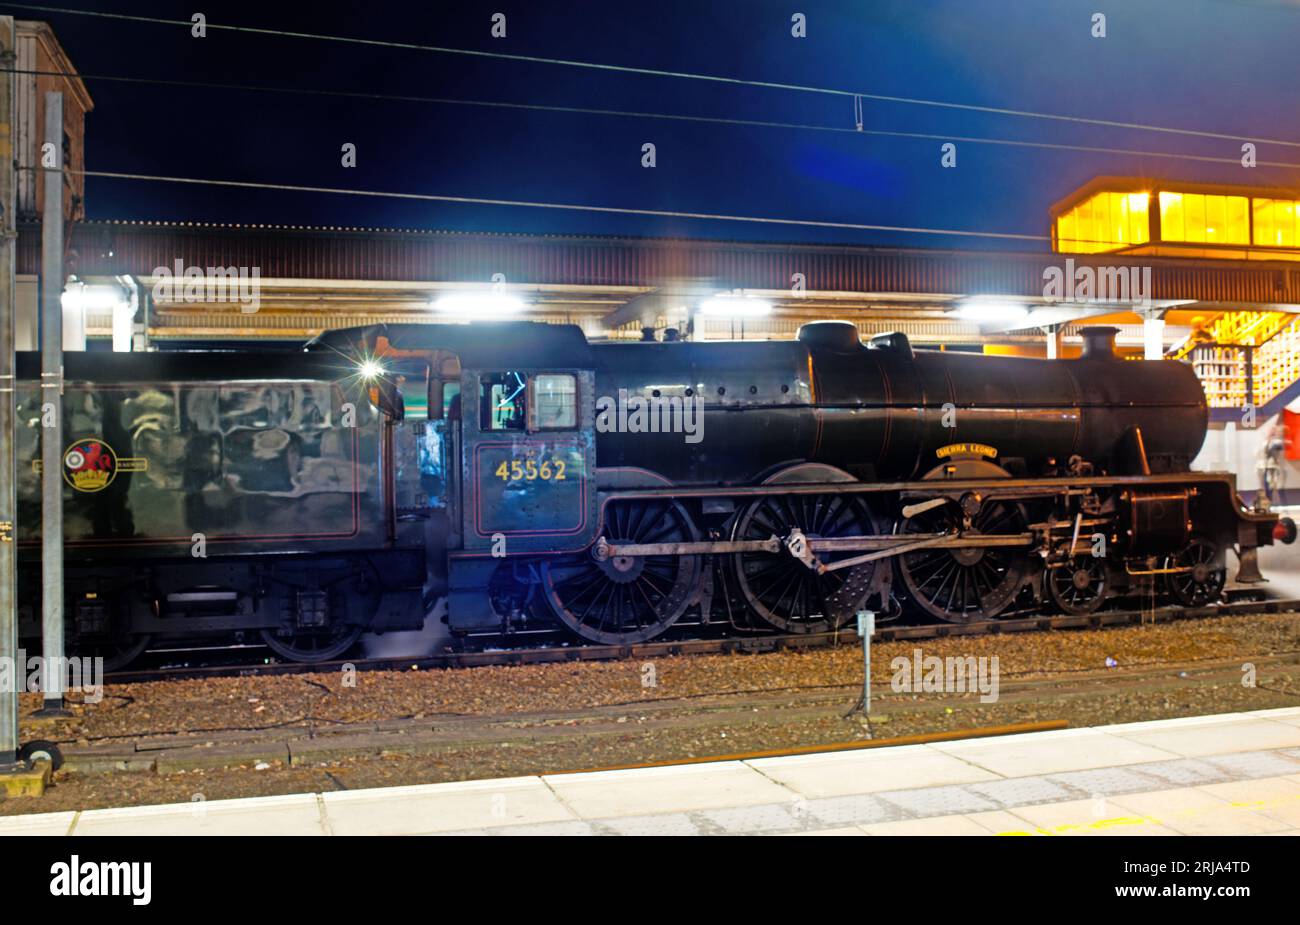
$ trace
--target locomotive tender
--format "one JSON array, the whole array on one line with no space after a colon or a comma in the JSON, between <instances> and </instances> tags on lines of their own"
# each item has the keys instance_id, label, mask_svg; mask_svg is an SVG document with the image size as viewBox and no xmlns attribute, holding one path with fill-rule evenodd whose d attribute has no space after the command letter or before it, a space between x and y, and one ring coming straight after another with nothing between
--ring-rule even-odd
<instances>
[{"instance_id":1,"label":"locomotive tender","mask_svg":"<svg viewBox=\"0 0 1300 925\"><path fill-rule=\"evenodd\" d=\"M1232 474L1189 471L1206 433L1207 407L1199 381L1183 363L1123 362L1113 354L1114 329L1087 329L1083 357L1063 362L913 350L903 335L881 335L864 344L847 321L805 324L794 341L589 343L575 326L506 323L378 325L324 334L300 352L69 354L63 400L66 611L70 647L120 667L153 643L258 637L286 660L323 660L340 656L365 632L419 629L430 614L461 635L561 625L589 643L635 643L656 637L680 620L738 631L821 632L839 627L863 606L959 623L1042 606L1087 615L1118 594L1161 594L1192 607L1219 599L1232 550L1243 582L1259 581L1257 547L1296 536L1293 522L1242 505ZM18 421L20 634L34 644L39 632L39 374L35 355L19 355ZM610 412L630 397L666 412L653 431Z\"/></svg>"}]
</instances>

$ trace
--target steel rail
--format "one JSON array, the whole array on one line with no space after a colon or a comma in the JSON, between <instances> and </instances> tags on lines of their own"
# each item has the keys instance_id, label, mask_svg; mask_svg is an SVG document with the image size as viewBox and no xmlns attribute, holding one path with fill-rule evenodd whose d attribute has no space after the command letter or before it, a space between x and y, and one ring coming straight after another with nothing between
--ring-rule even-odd
<instances>
[{"instance_id":1,"label":"steel rail","mask_svg":"<svg viewBox=\"0 0 1300 925\"><path fill-rule=\"evenodd\" d=\"M458 651L418 657L395 657L341 660L313 663L277 663L257 665L225 665L113 672L105 675L105 683L121 684L221 677L331 673L350 666L358 670L418 670L655 658L713 654L752 654L860 643L856 630L846 628L837 632L814 634L771 634L710 639L659 640L629 645L561 645L485 651ZM1103 611L1088 615L1047 615L1004 618L966 623L878 626L872 638L876 642L884 642L1068 629L1097 629L1215 617L1278 613L1300 610L1300 599L1232 601L1199 607L1166 606L1154 609ZM1253 593L1244 589L1227 593L1241 595Z\"/></svg>"}]
</instances>

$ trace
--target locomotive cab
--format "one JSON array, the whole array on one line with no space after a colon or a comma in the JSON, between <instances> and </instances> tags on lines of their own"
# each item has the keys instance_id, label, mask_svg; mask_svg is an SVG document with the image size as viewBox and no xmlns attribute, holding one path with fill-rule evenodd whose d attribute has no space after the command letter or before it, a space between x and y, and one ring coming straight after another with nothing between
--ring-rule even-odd
<instances>
[{"instance_id":1,"label":"locomotive cab","mask_svg":"<svg viewBox=\"0 0 1300 925\"><path fill-rule=\"evenodd\" d=\"M449 623L458 631L499 630L522 616L531 583L508 577L524 555L585 550L594 540L596 520L594 405L595 380L581 333L547 325L426 325L364 332L361 350L377 367L370 391L372 404L384 414L384 489L391 541L401 545L421 537L429 562L428 594L447 598Z\"/></svg>"}]
</instances>

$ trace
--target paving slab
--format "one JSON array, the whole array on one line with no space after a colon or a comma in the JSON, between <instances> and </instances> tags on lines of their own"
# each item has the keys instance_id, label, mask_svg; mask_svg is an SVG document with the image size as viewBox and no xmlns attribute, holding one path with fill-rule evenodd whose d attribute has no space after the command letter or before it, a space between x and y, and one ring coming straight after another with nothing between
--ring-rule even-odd
<instances>
[{"instance_id":1,"label":"paving slab","mask_svg":"<svg viewBox=\"0 0 1300 925\"><path fill-rule=\"evenodd\" d=\"M1004 777L1028 776L1158 761L1178 756L1174 753L1115 735L1085 729L1023 734L992 739L973 739L933 744L928 746L951 756L984 768Z\"/></svg>"},{"instance_id":2,"label":"paving slab","mask_svg":"<svg viewBox=\"0 0 1300 925\"><path fill-rule=\"evenodd\" d=\"M1300 799L1300 774L1205 785L1198 789L1237 805L1262 811Z\"/></svg>"},{"instance_id":3,"label":"paving slab","mask_svg":"<svg viewBox=\"0 0 1300 925\"><path fill-rule=\"evenodd\" d=\"M513 778L326 793L321 796L326 818L333 834L423 834L524 824L571 821L576 818L541 779L534 777Z\"/></svg>"},{"instance_id":4,"label":"paving slab","mask_svg":"<svg viewBox=\"0 0 1300 925\"><path fill-rule=\"evenodd\" d=\"M47 836L67 834L77 813L73 811L40 813L0 817L0 836L29 835Z\"/></svg>"},{"instance_id":5,"label":"paving slab","mask_svg":"<svg viewBox=\"0 0 1300 925\"><path fill-rule=\"evenodd\" d=\"M1228 801L1198 788L1182 788L1117 796L1112 799L1112 804L1135 814L1155 819L1162 825L1185 835L1254 835L1287 830L1290 826L1283 822L1232 804Z\"/></svg>"},{"instance_id":6,"label":"paving slab","mask_svg":"<svg viewBox=\"0 0 1300 925\"><path fill-rule=\"evenodd\" d=\"M925 817L956 813L976 812L994 810L997 804L965 787L951 786L882 792L876 796L883 801L899 807L908 814Z\"/></svg>"},{"instance_id":7,"label":"paving slab","mask_svg":"<svg viewBox=\"0 0 1300 925\"><path fill-rule=\"evenodd\" d=\"M1294 725L1300 725L1300 707L1283 707L1251 711L1249 711L1244 715L1269 719Z\"/></svg>"},{"instance_id":8,"label":"paving slab","mask_svg":"<svg viewBox=\"0 0 1300 925\"><path fill-rule=\"evenodd\" d=\"M866 836L870 834L860 827L852 826L841 827L795 832L786 834L793 836L829 836L833 837L852 836Z\"/></svg>"},{"instance_id":9,"label":"paving slab","mask_svg":"<svg viewBox=\"0 0 1300 925\"><path fill-rule=\"evenodd\" d=\"M774 782L742 762L726 762L660 768L593 772L548 776L544 778L561 800L579 816L586 819L644 815L671 808L680 811L689 811L758 804L787 802L800 795Z\"/></svg>"},{"instance_id":10,"label":"paving slab","mask_svg":"<svg viewBox=\"0 0 1300 925\"><path fill-rule=\"evenodd\" d=\"M1300 725L1295 726L1272 719L1238 714L1224 721L1172 726L1167 728L1123 731L1114 730L1110 734L1185 757L1200 757L1227 753L1300 746Z\"/></svg>"},{"instance_id":11,"label":"paving slab","mask_svg":"<svg viewBox=\"0 0 1300 925\"><path fill-rule=\"evenodd\" d=\"M1123 809L1109 800L1076 800L1057 803L1020 807L1010 811L1013 816L1020 817L1026 824L1021 830L1024 834L1055 836L1097 836L1178 835L1175 830L1141 814Z\"/></svg>"},{"instance_id":12,"label":"paving slab","mask_svg":"<svg viewBox=\"0 0 1300 925\"><path fill-rule=\"evenodd\" d=\"M696 821L689 814L680 812L647 816L623 817L604 820L594 825L597 830L604 830L611 834L623 836L697 836L704 833Z\"/></svg>"},{"instance_id":13,"label":"paving slab","mask_svg":"<svg viewBox=\"0 0 1300 925\"><path fill-rule=\"evenodd\" d=\"M1143 765L1128 767L1110 767L1066 772L1050 775L1048 779L1053 782L1083 793L1093 798L1154 789L1158 784L1158 779L1140 772Z\"/></svg>"},{"instance_id":14,"label":"paving slab","mask_svg":"<svg viewBox=\"0 0 1300 925\"><path fill-rule=\"evenodd\" d=\"M1127 723L1101 725L1088 727L1091 731L1112 734L1127 735L1152 731L1160 731L1174 729L1192 729L1227 722L1232 722L1251 719L1253 714L1245 712L1230 712L1218 714L1176 717Z\"/></svg>"},{"instance_id":15,"label":"paving slab","mask_svg":"<svg viewBox=\"0 0 1300 925\"><path fill-rule=\"evenodd\" d=\"M954 756L938 751L927 745L916 745L752 760L745 762L763 775L808 798L998 780L999 775Z\"/></svg>"},{"instance_id":16,"label":"paving slab","mask_svg":"<svg viewBox=\"0 0 1300 925\"><path fill-rule=\"evenodd\" d=\"M995 811L964 814L964 818L979 825L986 830L986 834L1005 835L1029 835L1028 827L1025 819L1014 815L1008 810L999 810Z\"/></svg>"},{"instance_id":17,"label":"paving slab","mask_svg":"<svg viewBox=\"0 0 1300 925\"><path fill-rule=\"evenodd\" d=\"M862 825L861 829L870 835L899 836L987 836L991 833L988 828L974 821L970 816L955 814L921 819L915 819Z\"/></svg>"},{"instance_id":18,"label":"paving slab","mask_svg":"<svg viewBox=\"0 0 1300 925\"><path fill-rule=\"evenodd\" d=\"M72 829L74 835L326 835L316 794L296 794L291 795L220 801L200 801L192 803L118 808L86 811L81 813Z\"/></svg>"}]
</instances>

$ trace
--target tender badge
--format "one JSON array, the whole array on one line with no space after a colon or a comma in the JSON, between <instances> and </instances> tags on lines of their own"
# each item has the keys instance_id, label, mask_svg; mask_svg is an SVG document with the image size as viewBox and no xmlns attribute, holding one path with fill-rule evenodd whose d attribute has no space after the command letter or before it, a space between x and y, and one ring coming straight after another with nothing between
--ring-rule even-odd
<instances>
[{"instance_id":1,"label":"tender badge","mask_svg":"<svg viewBox=\"0 0 1300 925\"><path fill-rule=\"evenodd\" d=\"M75 441L64 451L62 463L63 479L75 490L88 493L102 491L114 481L118 472L146 471L148 467L146 458L118 457L110 445L97 437L86 437ZM32 464L36 471L40 470L39 459Z\"/></svg>"}]
</instances>

